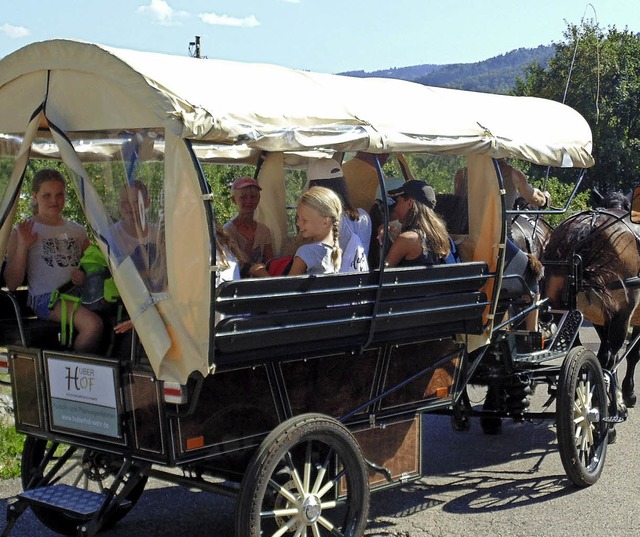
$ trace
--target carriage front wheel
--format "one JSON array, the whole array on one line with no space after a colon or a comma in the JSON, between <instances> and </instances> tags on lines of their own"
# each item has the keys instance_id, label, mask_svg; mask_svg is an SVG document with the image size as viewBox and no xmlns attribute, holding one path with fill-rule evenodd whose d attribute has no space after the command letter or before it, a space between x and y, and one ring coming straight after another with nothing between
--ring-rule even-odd
<instances>
[{"instance_id":1,"label":"carriage front wheel","mask_svg":"<svg viewBox=\"0 0 640 537\"><path fill-rule=\"evenodd\" d=\"M556 412L558 445L563 466L570 480L578 487L586 487L596 483L603 469L607 447L608 425L606 421L608 400L602 369L594 353L581 345L570 350L563 362L560 374Z\"/></svg>"},{"instance_id":2,"label":"carriage front wheel","mask_svg":"<svg viewBox=\"0 0 640 537\"><path fill-rule=\"evenodd\" d=\"M355 537L364 534L369 508L368 474L360 448L351 433L339 422L329 417L317 414L306 414L289 419L278 426L266 437L250 462L242 481L236 511L236 537L269 537L287 534L304 535L331 535Z\"/></svg>"}]
</instances>

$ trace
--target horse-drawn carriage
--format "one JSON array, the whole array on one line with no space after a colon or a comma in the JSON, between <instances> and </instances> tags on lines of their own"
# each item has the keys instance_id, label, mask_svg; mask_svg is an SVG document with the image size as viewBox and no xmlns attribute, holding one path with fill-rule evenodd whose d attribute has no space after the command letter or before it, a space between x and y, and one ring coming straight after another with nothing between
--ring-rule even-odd
<instances>
[{"instance_id":1,"label":"horse-drawn carriage","mask_svg":"<svg viewBox=\"0 0 640 537\"><path fill-rule=\"evenodd\" d=\"M486 384L500 394L488 417L527 419L527 393L542 382L557 399L557 420L559 451L570 480L581 487L595 483L603 468L607 444L608 400L603 373L594 354L574 343L583 318L576 309L550 311L558 330L549 341L523 328L526 315L547 305L522 285L516 293L504 283L520 277L504 273L507 211L497 158L514 157L537 165L587 168L592 164L590 130L580 114L556 102L431 88L396 80L357 79L289 70L280 67L165 56L60 40L29 45L0 61L0 249L3 253L17 214L22 185L32 158L63 162L98 247L104 255L135 330L120 338L114 336L100 354L81 354L60 346L56 338L60 326L33 318L18 292L2 291L1 341L12 382L16 428L27 435L22 461L23 492L10 507L6 535L21 512L30 507L44 524L61 533L91 535L116 523L136 504L149 477L237 497L237 535L361 535L366 527L370 491L415 479L421 474L422 412L450 412L455 428L465 430L474 411L465 395L468 382ZM290 192L311 160L329 156L341 160L349 187L360 194L384 187L381 154L408 180L412 166L433 158L468 168L468 195L455 206L465 212L465 225L451 230L463 258L459 264L403 268L374 267L365 273L235 280L216 285L217 263L214 200L206 173L210 166L252 166L263 192L257 218L270 227L277 252L284 252L296 232L288 225ZM112 234L120 187L133 178L147 182L151 201L139 204L140 221L157 232L153 279L113 245ZM434 185L439 193L455 195L444 183Z\"/></svg>"}]
</instances>

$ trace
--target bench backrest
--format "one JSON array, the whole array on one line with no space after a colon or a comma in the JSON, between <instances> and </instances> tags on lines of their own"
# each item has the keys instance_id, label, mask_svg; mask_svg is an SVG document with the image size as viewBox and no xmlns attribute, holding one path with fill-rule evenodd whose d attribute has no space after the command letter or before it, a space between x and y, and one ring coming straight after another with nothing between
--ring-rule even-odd
<instances>
[{"instance_id":1,"label":"bench backrest","mask_svg":"<svg viewBox=\"0 0 640 537\"><path fill-rule=\"evenodd\" d=\"M215 326L216 363L221 364L263 360L270 357L310 353L314 354L341 349L359 349L366 343L398 342L452 336L459 333L482 333L482 314L487 303L486 295L481 290L489 277L487 264L480 262L423 267L392 268L384 271L381 284L379 272L237 280L220 285L216 302L216 313L220 319Z\"/></svg>"}]
</instances>

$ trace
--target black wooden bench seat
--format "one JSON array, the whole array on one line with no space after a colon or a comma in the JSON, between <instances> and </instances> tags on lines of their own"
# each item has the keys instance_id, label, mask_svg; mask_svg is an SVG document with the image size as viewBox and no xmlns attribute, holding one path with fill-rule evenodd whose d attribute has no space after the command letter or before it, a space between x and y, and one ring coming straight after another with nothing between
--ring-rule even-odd
<instances>
[{"instance_id":1,"label":"black wooden bench seat","mask_svg":"<svg viewBox=\"0 0 640 537\"><path fill-rule=\"evenodd\" d=\"M60 328L60 323L38 319L26 304L27 294L26 288L21 288L14 292L10 292L4 289L0 289L0 345L55 346Z\"/></svg>"},{"instance_id":2,"label":"black wooden bench seat","mask_svg":"<svg viewBox=\"0 0 640 537\"><path fill-rule=\"evenodd\" d=\"M398 342L452 336L459 333L475 334L482 332L482 315L488 302L485 293L480 290L490 276L485 262L386 269L380 289L378 271L350 274L249 279L227 282L219 287L215 310L220 317L215 328L216 363L222 364L254 361L281 356L310 353L314 354L343 349L357 349L369 341L371 323L375 323L370 343Z\"/></svg>"}]
</instances>

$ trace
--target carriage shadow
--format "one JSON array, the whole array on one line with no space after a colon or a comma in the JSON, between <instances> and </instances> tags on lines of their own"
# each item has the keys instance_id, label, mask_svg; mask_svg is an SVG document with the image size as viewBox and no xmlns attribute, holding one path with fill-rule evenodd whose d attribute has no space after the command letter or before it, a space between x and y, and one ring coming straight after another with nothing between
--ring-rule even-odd
<instances>
[{"instance_id":1,"label":"carriage shadow","mask_svg":"<svg viewBox=\"0 0 640 537\"><path fill-rule=\"evenodd\" d=\"M369 528L381 531L385 526L394 524L384 520L403 518L435 507L450 513L467 514L507 510L553 500L559 497L575 493L578 489L572 487L560 464L554 427L552 421L518 424L505 420L503 426L503 434L496 436L484 435L477 420L473 420L471 430L466 433L456 433L451 428L448 417L426 415L424 419L424 445L423 452L424 466L421 478L414 482L372 497Z\"/></svg>"}]
</instances>

